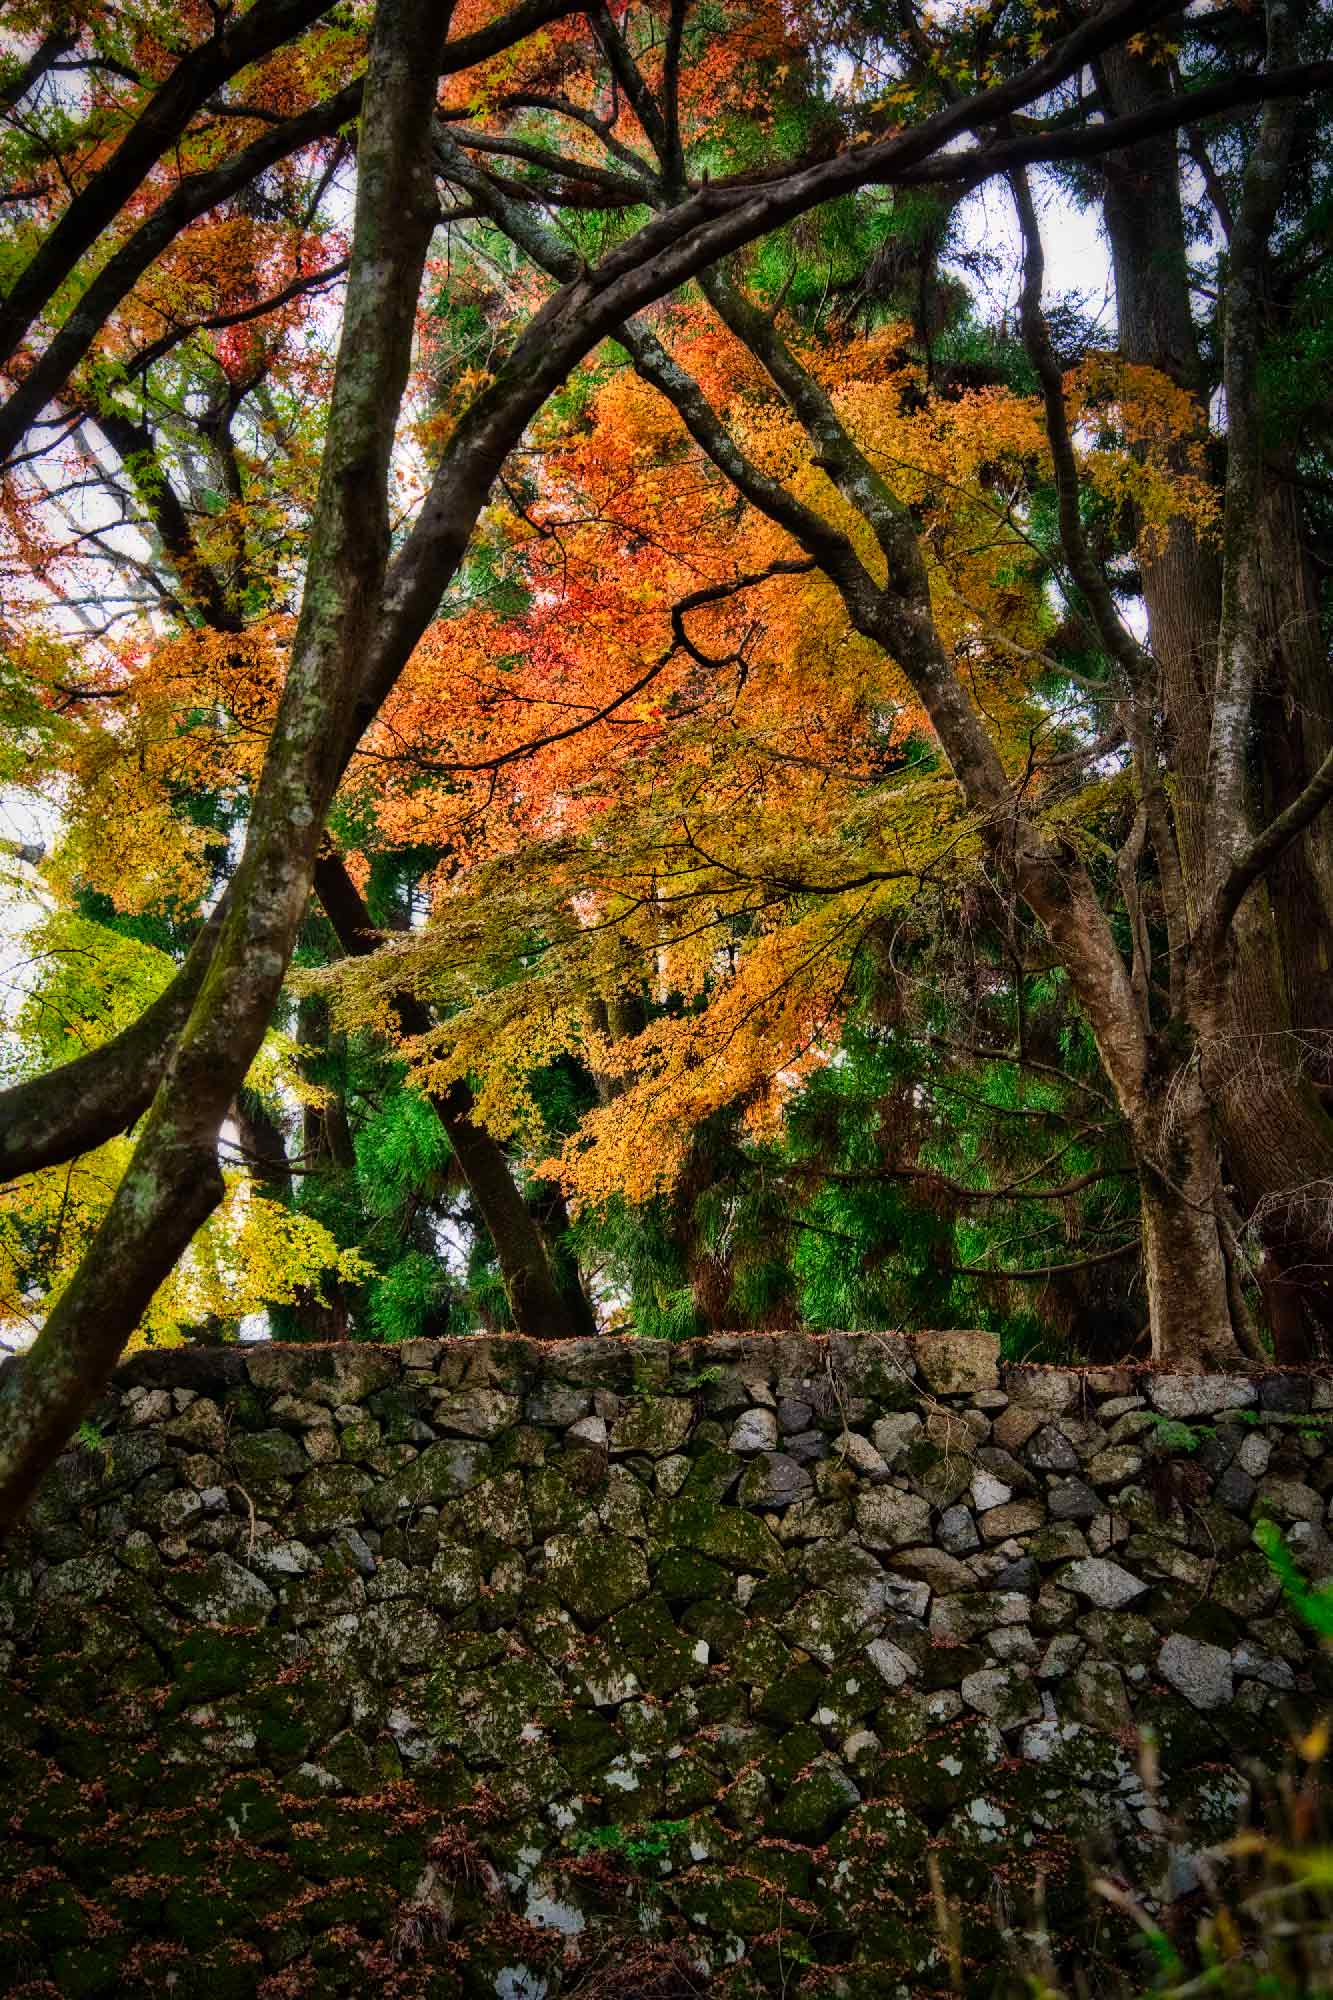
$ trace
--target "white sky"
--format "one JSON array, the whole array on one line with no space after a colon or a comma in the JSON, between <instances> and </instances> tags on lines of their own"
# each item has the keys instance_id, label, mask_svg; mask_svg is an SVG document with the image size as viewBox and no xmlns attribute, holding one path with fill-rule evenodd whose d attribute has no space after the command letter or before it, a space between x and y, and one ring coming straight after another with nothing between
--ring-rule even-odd
<instances>
[{"instance_id":1,"label":"white sky","mask_svg":"<svg viewBox=\"0 0 1333 2000\"><path fill-rule=\"evenodd\" d=\"M1081 210L1051 184L1034 175L1034 194L1042 229L1045 258L1044 302L1073 295L1087 312L1095 317L1105 339L1115 338L1115 308L1109 249L1096 204ZM967 273L984 317L997 319L1007 311L1012 325L1018 295L1022 250L1018 224L1008 188L997 179L975 190L961 206L962 233L968 246L998 254L1004 268L993 282L972 272Z\"/></svg>"}]
</instances>

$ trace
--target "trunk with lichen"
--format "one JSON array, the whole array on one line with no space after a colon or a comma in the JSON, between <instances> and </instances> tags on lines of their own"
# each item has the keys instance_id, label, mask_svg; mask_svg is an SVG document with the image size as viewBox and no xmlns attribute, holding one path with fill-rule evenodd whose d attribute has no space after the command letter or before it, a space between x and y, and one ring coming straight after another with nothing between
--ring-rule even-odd
<instances>
[{"instance_id":1,"label":"trunk with lichen","mask_svg":"<svg viewBox=\"0 0 1333 2000\"><path fill-rule=\"evenodd\" d=\"M1263 1287L1281 1359L1300 1360L1322 1332L1333 1335L1333 1117L1333 987L1328 964L1333 931L1333 819L1325 813L1279 860L1237 916L1228 1005L1201 1059L1229 1182L1265 1246ZM1254 539L1245 613L1258 638L1254 702L1235 726L1244 731L1243 762L1252 779L1244 801L1247 819L1261 825L1293 801L1333 745L1333 700L1290 465L1268 440L1256 482L1261 497L1252 519L1228 518L1224 533ZM1215 669L1223 619L1222 574L1227 551L1201 539L1191 523L1178 517L1143 566L1143 590L1173 755L1173 800L1186 897L1193 919L1202 911L1215 861L1207 824L1208 764L1215 719ZM1204 381L1190 301L1177 139L1171 133L1107 158L1102 205L1112 249L1122 352L1127 360L1159 369L1179 385L1199 394ZM1102 58L1104 80L1117 113L1144 109L1171 89L1164 68L1123 48ZM1231 284L1261 284L1262 269L1232 269Z\"/></svg>"},{"instance_id":2,"label":"trunk with lichen","mask_svg":"<svg viewBox=\"0 0 1333 2000\"><path fill-rule=\"evenodd\" d=\"M432 0L382 0L375 21L361 136L352 266L303 599L287 677L227 915L188 1019L172 1051L135 1153L91 1247L24 1360L0 1383L0 1526L24 1506L42 1470L81 1417L155 1291L222 1194L217 1133L263 1039L308 901L321 825L339 775L356 667L369 650L388 550L387 477L396 419L409 367L417 294L436 209L427 153L436 69L421 53L442 43L443 25Z\"/></svg>"}]
</instances>

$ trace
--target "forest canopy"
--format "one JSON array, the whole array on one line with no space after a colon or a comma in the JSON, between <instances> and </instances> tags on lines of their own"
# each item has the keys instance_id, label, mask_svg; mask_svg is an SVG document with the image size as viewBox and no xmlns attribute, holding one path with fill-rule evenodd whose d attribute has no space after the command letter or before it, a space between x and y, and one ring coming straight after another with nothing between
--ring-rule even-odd
<instances>
[{"instance_id":1,"label":"forest canopy","mask_svg":"<svg viewBox=\"0 0 1333 2000\"><path fill-rule=\"evenodd\" d=\"M0 42L0 733L7 996L0 1102L0 1521L14 1514L131 1343L619 1330L678 1339L717 1329L989 1327L1018 1355L1214 1366L1309 1357L1333 1330L1333 794L1331 17L1310 0L917 5L915 0L524 0L31 4L9 8ZM1104 246L1111 296L1066 254L1071 234Z\"/></svg>"}]
</instances>

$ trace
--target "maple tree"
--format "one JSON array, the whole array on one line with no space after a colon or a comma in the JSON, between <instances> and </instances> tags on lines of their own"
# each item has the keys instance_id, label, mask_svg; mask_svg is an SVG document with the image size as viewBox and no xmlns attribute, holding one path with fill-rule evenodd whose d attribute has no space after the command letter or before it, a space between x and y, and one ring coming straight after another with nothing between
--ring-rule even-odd
<instances>
[{"instance_id":1,"label":"maple tree","mask_svg":"<svg viewBox=\"0 0 1333 2000\"><path fill-rule=\"evenodd\" d=\"M856 1253L859 1316L916 1305L1003 1312L1035 1231L1037 1273L1060 1288L1045 1218L1060 1215L1087 1268L1119 1268L1142 1234L1155 1349L1190 1366L1256 1344L1238 1230L1264 1209L1266 1256L1291 1263L1314 1177L1222 1197L1243 1118L1218 1058L1264 943L1245 927L1312 836L1329 782L1315 730L1265 812L1245 764L1257 653L1278 628L1247 532L1270 489L1261 423L1272 273L1318 292L1323 261L1291 246L1322 196L1307 98L1329 75L1318 31L1271 6L1267 51L1156 40L1168 7L1132 0L1080 17L983 7L944 23L835 9L520 6L442 13L419 0L359 8L261 0L243 12L24 13L2 88L8 229L3 255L6 673L15 776L58 802L50 961L19 1024L21 1075L0 1101L12 1287L38 1300L42 1331L1 1385L0 1511L14 1511L136 1327L225 1321L264 1302L300 1330L402 1334L447 1309L439 1236L461 1186L513 1323L559 1332L593 1324L588 1289L630 1282L641 1325L664 1292L616 1217L653 1214L690 1311L714 1319L835 1309L819 1240ZM1229 410L1224 479L1193 378L1134 336L1119 357L1055 350L1041 307L1041 244L1027 168L1113 180L1185 127L1232 222L1221 368ZM1202 842L1192 845L1175 797L1170 669L1121 616L1182 545L1222 550ZM984 327L940 257L961 197L1007 175L1025 237L1021 343ZM924 1246L906 1295L873 1280L882 1229ZM1281 207L1272 165L1298 156L1313 184ZM1318 1320L1326 1279L1308 1257L1295 1318ZM1309 1100L1309 1070L1282 1058L1264 1072ZM77 1021L83 1052L43 1035L55 1015Z\"/></svg>"}]
</instances>

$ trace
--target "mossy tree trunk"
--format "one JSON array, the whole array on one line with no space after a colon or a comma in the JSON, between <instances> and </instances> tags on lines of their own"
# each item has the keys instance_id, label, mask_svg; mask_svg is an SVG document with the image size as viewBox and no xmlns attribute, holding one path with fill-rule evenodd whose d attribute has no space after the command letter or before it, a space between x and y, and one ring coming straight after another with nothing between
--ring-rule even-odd
<instances>
[{"instance_id":1,"label":"mossy tree trunk","mask_svg":"<svg viewBox=\"0 0 1333 2000\"><path fill-rule=\"evenodd\" d=\"M346 306L301 609L287 678L230 904L200 989L170 1058L129 1167L88 1253L20 1366L9 1371L0 1392L0 1527L12 1519L104 1380L156 1288L222 1195L217 1134L256 1053L277 998L309 896L322 822L338 778L356 672L369 648L388 554L387 476L397 416L408 373L419 284L436 212L428 142L444 23L434 0L382 0L375 17L359 151L355 228Z\"/></svg>"},{"instance_id":2,"label":"mossy tree trunk","mask_svg":"<svg viewBox=\"0 0 1333 2000\"><path fill-rule=\"evenodd\" d=\"M1229 496L1221 551L1178 516L1142 567L1151 649L1172 749L1174 819L1190 921L1201 923L1221 853L1297 800L1333 747L1333 702L1290 467L1259 429L1256 365L1266 314L1267 222L1253 204L1274 192L1252 173L1250 196L1229 224L1227 327ZM1333 929L1333 819L1326 814L1287 847L1236 917L1227 1003L1205 1057L1212 1110L1229 1180L1244 1214L1254 1217L1266 1251L1265 1289L1281 1359L1305 1357L1315 1327L1333 1334L1333 1218L1319 1193L1333 1180L1333 1119L1327 1099L1333 1002L1328 955ZM1193 315L1177 139L1171 132L1107 157L1102 207L1112 249L1121 349L1127 361L1156 368L1200 396L1205 384ZM1118 114L1160 105L1172 88L1166 68L1125 48L1107 52L1100 65L1109 101ZM1270 113L1252 165L1270 158L1279 188L1287 114ZM1218 683L1219 647L1244 652L1235 700ZM1223 760L1236 775L1223 803L1213 793Z\"/></svg>"}]
</instances>

